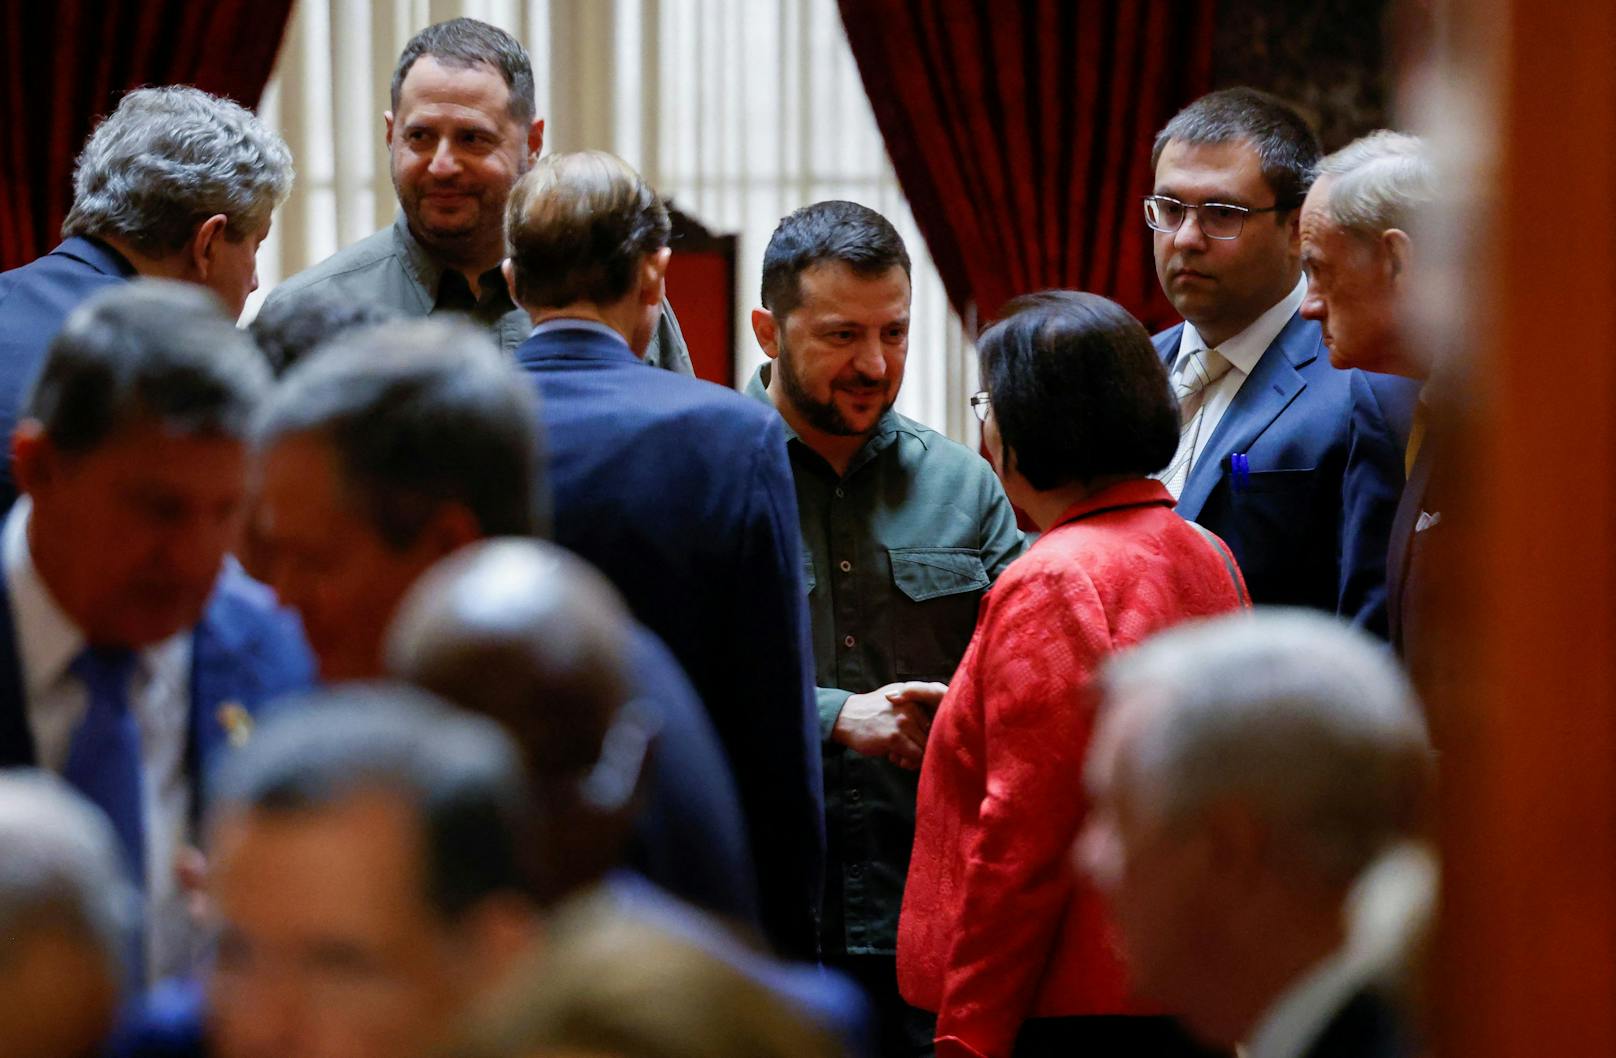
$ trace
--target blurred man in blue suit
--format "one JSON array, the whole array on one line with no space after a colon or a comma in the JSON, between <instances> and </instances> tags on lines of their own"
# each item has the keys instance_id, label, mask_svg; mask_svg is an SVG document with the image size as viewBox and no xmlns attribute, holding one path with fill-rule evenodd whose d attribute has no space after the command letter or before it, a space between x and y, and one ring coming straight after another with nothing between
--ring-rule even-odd
<instances>
[{"instance_id":1,"label":"blurred man in blue suit","mask_svg":"<svg viewBox=\"0 0 1616 1058\"><path fill-rule=\"evenodd\" d=\"M538 387L551 458L556 540L591 561L613 581L639 619L664 639L686 670L713 719L738 783L756 865L765 932L782 954L809 959L816 954L816 920L824 858L823 797L797 506L779 418L770 409L719 386L650 369L641 360L659 318L670 228L665 203L630 167L605 152L554 155L540 162L514 187L507 209L507 281L536 326L516 355Z\"/></svg>"},{"instance_id":2,"label":"blurred man in blue suit","mask_svg":"<svg viewBox=\"0 0 1616 1058\"><path fill-rule=\"evenodd\" d=\"M1403 479L1401 454L1415 394L1407 381L1332 369L1317 324L1298 315L1308 287L1300 265L1299 211L1319 157L1319 142L1300 115L1279 100L1249 88L1214 91L1183 110L1158 134L1154 148L1155 188L1144 202L1161 286L1186 322L1154 336L1179 398L1183 418L1180 449L1162 479L1178 498L1177 512L1214 530L1234 549L1255 603L1306 605L1345 616L1384 637L1387 539Z\"/></svg>"},{"instance_id":3,"label":"blurred man in blue suit","mask_svg":"<svg viewBox=\"0 0 1616 1058\"><path fill-rule=\"evenodd\" d=\"M228 557L242 530L247 471L245 433L268 382L268 369L253 347L206 293L178 283L142 279L98 294L73 314L52 344L11 446L23 495L5 518L0 540L0 766L37 765L61 774L108 815L145 902L147 921L137 972L165 973L185 968L196 948L176 868L190 844L206 793L202 779L214 758L247 738L254 708L283 692L308 686L313 666L296 623Z\"/></svg>"},{"instance_id":4,"label":"blurred man in blue suit","mask_svg":"<svg viewBox=\"0 0 1616 1058\"><path fill-rule=\"evenodd\" d=\"M139 275L187 280L212 289L234 319L257 284L256 251L269 231L271 212L290 192L293 176L291 156L283 141L240 105L183 85L132 90L92 134L79 157L74 177L75 201L62 227L63 242L47 256L0 275L0 436L8 437L16 422L19 402L37 373L46 348L73 309L96 292ZM9 464L0 460L0 509L15 497Z\"/></svg>"}]
</instances>

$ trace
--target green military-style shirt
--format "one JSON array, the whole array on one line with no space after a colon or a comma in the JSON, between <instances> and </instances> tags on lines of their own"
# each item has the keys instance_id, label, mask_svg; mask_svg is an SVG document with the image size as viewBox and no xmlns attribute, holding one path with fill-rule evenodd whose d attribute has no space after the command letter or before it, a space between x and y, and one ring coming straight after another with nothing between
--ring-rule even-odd
<instances>
[{"instance_id":1,"label":"green military-style shirt","mask_svg":"<svg viewBox=\"0 0 1616 1058\"><path fill-rule=\"evenodd\" d=\"M813 638L829 844L822 941L826 954L890 954L895 951L897 922L913 837L917 774L830 741L831 731L847 697L902 680L949 682L972 635L982 594L1025 545L1013 511L990 465L973 451L890 409L841 476L786 424L787 447L795 481L804 551L803 567ZM768 404L766 363L749 382L746 393Z\"/></svg>"}]
</instances>

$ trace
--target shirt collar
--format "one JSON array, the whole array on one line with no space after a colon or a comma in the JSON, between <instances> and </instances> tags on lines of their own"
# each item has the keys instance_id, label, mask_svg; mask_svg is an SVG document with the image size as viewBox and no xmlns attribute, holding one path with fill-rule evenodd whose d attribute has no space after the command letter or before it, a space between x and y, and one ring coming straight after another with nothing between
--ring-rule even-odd
<instances>
[{"instance_id":1,"label":"shirt collar","mask_svg":"<svg viewBox=\"0 0 1616 1058\"><path fill-rule=\"evenodd\" d=\"M529 336L533 337L563 330L579 330L594 333L608 338L632 351L627 342L619 332L607 325L595 320L561 317L546 320L534 326Z\"/></svg>"},{"instance_id":2,"label":"shirt collar","mask_svg":"<svg viewBox=\"0 0 1616 1058\"><path fill-rule=\"evenodd\" d=\"M85 647L85 637L54 599L33 563L27 537L31 508L30 498L24 494L18 498L6 517L0 545L13 614L16 641L26 695L31 701L48 690L67 670L71 662Z\"/></svg>"},{"instance_id":3,"label":"shirt collar","mask_svg":"<svg viewBox=\"0 0 1616 1058\"><path fill-rule=\"evenodd\" d=\"M1363 871L1344 904L1348 934L1343 945L1312 968L1275 999L1251 1033L1245 1058L1293 1058L1314 1044L1332 1020L1360 989L1370 988L1406 963L1410 945L1417 942L1432 917L1439 880L1435 857L1424 845L1411 841L1386 849Z\"/></svg>"},{"instance_id":4,"label":"shirt collar","mask_svg":"<svg viewBox=\"0 0 1616 1058\"><path fill-rule=\"evenodd\" d=\"M414 237L404 213L401 209L396 215L393 227L394 236L407 272L421 288L434 309L438 308L446 268L431 256L427 249ZM485 292L495 290L503 292L501 296L508 302L509 295L499 268L486 270L479 278L479 286ZM469 284L465 284L465 292L469 295Z\"/></svg>"},{"instance_id":5,"label":"shirt collar","mask_svg":"<svg viewBox=\"0 0 1616 1058\"><path fill-rule=\"evenodd\" d=\"M1228 360L1234 370L1249 375L1265 352L1299 308L1306 295L1308 279L1303 275L1289 294L1267 310L1244 330L1217 346L1218 353ZM1179 355L1209 347L1194 325L1186 321L1181 336Z\"/></svg>"},{"instance_id":6,"label":"shirt collar","mask_svg":"<svg viewBox=\"0 0 1616 1058\"><path fill-rule=\"evenodd\" d=\"M1068 508L1053 524L1051 528L1104 512L1121 508L1157 505L1171 508L1175 502L1171 494L1160 481L1148 478L1134 478L1114 484L1084 497Z\"/></svg>"}]
</instances>

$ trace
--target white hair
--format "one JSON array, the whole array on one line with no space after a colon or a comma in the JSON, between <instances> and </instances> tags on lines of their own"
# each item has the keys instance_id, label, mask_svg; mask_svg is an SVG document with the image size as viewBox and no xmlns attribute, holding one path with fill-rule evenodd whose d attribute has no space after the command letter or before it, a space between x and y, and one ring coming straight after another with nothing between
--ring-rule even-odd
<instances>
[{"instance_id":1,"label":"white hair","mask_svg":"<svg viewBox=\"0 0 1616 1058\"><path fill-rule=\"evenodd\" d=\"M237 241L266 227L273 209L289 194L294 176L291 155L286 143L250 112L236 103L185 85L132 90L93 132L77 160L74 178L75 200L62 228L62 235L112 235L124 239L141 252L160 257L179 251L204 219L220 213L228 218L227 235Z\"/></svg>"},{"instance_id":2,"label":"white hair","mask_svg":"<svg viewBox=\"0 0 1616 1058\"><path fill-rule=\"evenodd\" d=\"M137 894L127 877L121 849L106 816L55 775L32 769L0 770L0 924L0 968L6 967L17 954L18 943L34 929L48 927L66 929L104 952L110 968L120 968L129 950L128 942L139 923Z\"/></svg>"},{"instance_id":3,"label":"white hair","mask_svg":"<svg viewBox=\"0 0 1616 1058\"><path fill-rule=\"evenodd\" d=\"M1410 685L1387 648L1364 633L1323 615L1301 610L1262 609L1175 628L1112 660L1104 674L1108 703L1149 709L1125 751L1145 803L1166 823L1184 823L1217 802L1235 798L1274 826L1291 849L1343 884L1357 875L1383 847L1415 830L1431 763L1425 726Z\"/></svg>"},{"instance_id":4,"label":"white hair","mask_svg":"<svg viewBox=\"0 0 1616 1058\"><path fill-rule=\"evenodd\" d=\"M1333 222L1343 228L1375 239L1389 229L1407 229L1414 215L1435 198L1435 174L1422 141L1417 136L1380 129L1362 137L1320 160L1316 178L1330 177L1327 210Z\"/></svg>"}]
</instances>

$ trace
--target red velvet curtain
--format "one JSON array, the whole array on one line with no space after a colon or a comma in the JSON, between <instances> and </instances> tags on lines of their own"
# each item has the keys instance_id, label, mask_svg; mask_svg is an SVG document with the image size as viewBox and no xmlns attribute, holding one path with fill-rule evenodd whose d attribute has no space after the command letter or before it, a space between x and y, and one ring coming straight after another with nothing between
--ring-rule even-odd
<instances>
[{"instance_id":1,"label":"red velvet curtain","mask_svg":"<svg viewBox=\"0 0 1616 1058\"><path fill-rule=\"evenodd\" d=\"M53 249L72 198L73 161L95 123L113 108L124 91L143 85L185 83L255 107L271 72L293 0L9 0L0 4L0 270L21 265Z\"/></svg>"},{"instance_id":2,"label":"red velvet curtain","mask_svg":"<svg viewBox=\"0 0 1616 1058\"><path fill-rule=\"evenodd\" d=\"M1140 200L1154 184L1149 158L1153 135L1178 109L1211 88L1214 0L839 0L843 23L896 171L956 309L974 306L984 324L1014 295L1046 288L1075 288L1101 293L1120 302L1153 329L1177 319L1157 285Z\"/></svg>"}]
</instances>

